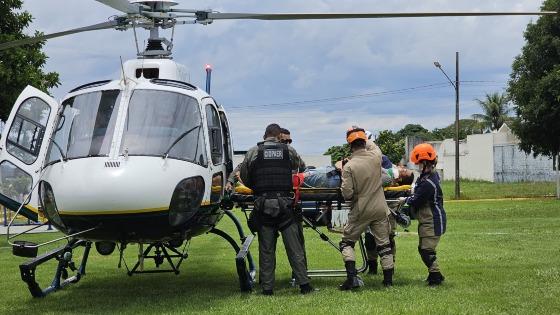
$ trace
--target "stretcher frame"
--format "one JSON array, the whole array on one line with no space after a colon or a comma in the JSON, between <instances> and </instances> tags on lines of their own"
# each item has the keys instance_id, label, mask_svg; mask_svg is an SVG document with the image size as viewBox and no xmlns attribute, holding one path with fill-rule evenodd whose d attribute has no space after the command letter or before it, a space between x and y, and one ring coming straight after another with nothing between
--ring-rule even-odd
<instances>
[{"instance_id":1,"label":"stretcher frame","mask_svg":"<svg viewBox=\"0 0 560 315\"><path fill-rule=\"evenodd\" d=\"M311 207L305 207L304 201L314 201L316 208L317 202L332 202L332 206L328 211L336 211L349 209L349 205L345 202L343 197L339 188L299 188L299 199L298 204L302 208L302 212ZM248 214L253 210L254 195L243 195L234 193L230 197L233 202L243 211L248 220ZM347 277L346 269L311 269L306 272L308 272L308 277ZM325 234L320 230L318 225L315 224L304 215L302 215L304 226L313 229L319 235L320 239L328 243L340 253L340 248ZM368 268L366 250L363 238L361 235L357 244L360 250L361 266L357 269L358 273L365 273ZM326 228L333 233L341 233L338 231ZM335 205L337 209L332 209ZM325 211L322 215L326 215Z\"/></svg>"}]
</instances>

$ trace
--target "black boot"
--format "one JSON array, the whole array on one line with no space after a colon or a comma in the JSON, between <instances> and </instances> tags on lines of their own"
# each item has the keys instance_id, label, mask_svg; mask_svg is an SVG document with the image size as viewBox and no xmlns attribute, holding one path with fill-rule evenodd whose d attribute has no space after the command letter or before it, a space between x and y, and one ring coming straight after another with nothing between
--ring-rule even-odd
<instances>
[{"instance_id":1,"label":"black boot","mask_svg":"<svg viewBox=\"0 0 560 315\"><path fill-rule=\"evenodd\" d=\"M346 263L345 261L345 266L347 274L347 278L345 282L342 283L339 287L340 290L351 290L359 288L361 285L359 278L357 276L357 271L355 267L355 262L353 261L347 261Z\"/></svg>"},{"instance_id":2,"label":"black boot","mask_svg":"<svg viewBox=\"0 0 560 315\"><path fill-rule=\"evenodd\" d=\"M379 274L378 273L378 264L377 260L372 260L368 261L368 267L369 271L368 274L373 275Z\"/></svg>"},{"instance_id":3,"label":"black boot","mask_svg":"<svg viewBox=\"0 0 560 315\"><path fill-rule=\"evenodd\" d=\"M439 272L430 272L427 280L429 286L437 286L441 284L445 279L445 277Z\"/></svg>"},{"instance_id":4,"label":"black boot","mask_svg":"<svg viewBox=\"0 0 560 315\"><path fill-rule=\"evenodd\" d=\"M269 296L273 295L273 290L271 289L263 289L262 292L263 295Z\"/></svg>"},{"instance_id":5,"label":"black boot","mask_svg":"<svg viewBox=\"0 0 560 315\"><path fill-rule=\"evenodd\" d=\"M300 293L304 295L307 294L314 292L315 290L309 283L305 283L307 284L300 285Z\"/></svg>"},{"instance_id":6,"label":"black boot","mask_svg":"<svg viewBox=\"0 0 560 315\"><path fill-rule=\"evenodd\" d=\"M393 283L392 281L394 270L392 267L391 269L383 270L383 274L384 278L383 282L382 282L385 287L391 287Z\"/></svg>"}]
</instances>

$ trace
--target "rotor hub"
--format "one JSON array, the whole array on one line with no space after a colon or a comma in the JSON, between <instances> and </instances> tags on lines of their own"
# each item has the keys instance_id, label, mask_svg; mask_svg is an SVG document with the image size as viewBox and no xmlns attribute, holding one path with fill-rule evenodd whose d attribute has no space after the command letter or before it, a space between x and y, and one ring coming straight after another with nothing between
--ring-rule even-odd
<instances>
[{"instance_id":1,"label":"rotor hub","mask_svg":"<svg viewBox=\"0 0 560 315\"><path fill-rule=\"evenodd\" d=\"M130 1L131 3L136 4L143 5L143 6L151 8L152 11L164 11L164 12L169 10L171 6L174 6L178 4L177 2L169 0L137 0L133 1Z\"/></svg>"}]
</instances>

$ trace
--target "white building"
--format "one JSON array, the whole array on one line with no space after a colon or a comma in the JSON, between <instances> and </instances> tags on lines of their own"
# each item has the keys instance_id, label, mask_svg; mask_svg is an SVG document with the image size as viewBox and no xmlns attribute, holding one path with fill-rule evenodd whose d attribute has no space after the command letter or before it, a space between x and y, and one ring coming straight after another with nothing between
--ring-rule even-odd
<instances>
[{"instance_id":1,"label":"white building","mask_svg":"<svg viewBox=\"0 0 560 315\"><path fill-rule=\"evenodd\" d=\"M535 157L531 154L527 154L520 150L518 146L519 140L505 123L499 130L491 133L468 135L466 140L459 141L459 155L460 177L464 179L481 180L493 182L545 181L554 181L556 177L553 164L553 159L541 156ZM434 141L430 142L438 153L438 170L443 176L443 180L455 180L455 143L453 139L446 139L442 141ZM416 143L411 143L407 147L408 151Z\"/></svg>"}]
</instances>

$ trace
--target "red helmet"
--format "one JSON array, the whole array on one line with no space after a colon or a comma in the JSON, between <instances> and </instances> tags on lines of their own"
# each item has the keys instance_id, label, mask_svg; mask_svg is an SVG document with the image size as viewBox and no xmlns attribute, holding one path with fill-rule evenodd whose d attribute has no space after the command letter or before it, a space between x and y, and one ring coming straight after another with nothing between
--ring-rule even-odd
<instances>
[{"instance_id":1,"label":"red helmet","mask_svg":"<svg viewBox=\"0 0 560 315\"><path fill-rule=\"evenodd\" d=\"M416 145L412 151L410 157L410 161L415 164L418 164L422 161L435 161L437 158L437 153L431 145L427 143L422 143L417 145Z\"/></svg>"},{"instance_id":2,"label":"red helmet","mask_svg":"<svg viewBox=\"0 0 560 315\"><path fill-rule=\"evenodd\" d=\"M348 143L352 143L356 140L361 139L365 141L367 141L367 137L364 129L354 126L347 130L346 137Z\"/></svg>"}]
</instances>

